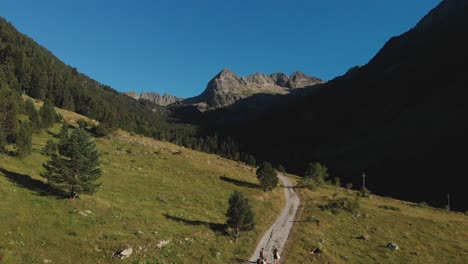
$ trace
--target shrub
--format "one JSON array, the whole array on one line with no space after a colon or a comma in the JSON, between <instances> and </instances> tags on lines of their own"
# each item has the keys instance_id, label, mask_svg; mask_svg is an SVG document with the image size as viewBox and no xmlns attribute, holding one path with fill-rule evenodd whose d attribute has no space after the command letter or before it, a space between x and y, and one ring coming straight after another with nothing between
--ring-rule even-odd
<instances>
[{"instance_id":1,"label":"shrub","mask_svg":"<svg viewBox=\"0 0 468 264\"><path fill-rule=\"evenodd\" d=\"M353 186L353 184L351 183L347 183L346 185L346 189L351 190Z\"/></svg>"},{"instance_id":2,"label":"shrub","mask_svg":"<svg viewBox=\"0 0 468 264\"><path fill-rule=\"evenodd\" d=\"M419 203L418 202L417 207L425 208L428 208L430 206L425 202L424 201Z\"/></svg>"},{"instance_id":3,"label":"shrub","mask_svg":"<svg viewBox=\"0 0 468 264\"><path fill-rule=\"evenodd\" d=\"M342 186L341 185L341 182L339 177L335 177L333 180L333 184L338 187Z\"/></svg>"},{"instance_id":4,"label":"shrub","mask_svg":"<svg viewBox=\"0 0 468 264\"><path fill-rule=\"evenodd\" d=\"M320 207L323 210L328 210L332 212L333 214L337 214L343 211L347 212L354 215L358 213L360 208L360 202L359 197L357 197L353 200L351 200L347 198L343 198L332 200L330 200L328 204Z\"/></svg>"},{"instance_id":5,"label":"shrub","mask_svg":"<svg viewBox=\"0 0 468 264\"><path fill-rule=\"evenodd\" d=\"M318 186L317 186L316 182L308 178L302 178L300 182L299 187L306 188L312 191L316 190Z\"/></svg>"},{"instance_id":6,"label":"shrub","mask_svg":"<svg viewBox=\"0 0 468 264\"><path fill-rule=\"evenodd\" d=\"M328 168L325 166L317 162L313 162L315 163L309 163L304 175L305 177L310 178L320 184L323 184L325 180L329 177Z\"/></svg>"},{"instance_id":7,"label":"shrub","mask_svg":"<svg viewBox=\"0 0 468 264\"><path fill-rule=\"evenodd\" d=\"M77 122L78 126L83 129L87 129L86 128L88 125L88 123L83 119L79 119Z\"/></svg>"},{"instance_id":8,"label":"shrub","mask_svg":"<svg viewBox=\"0 0 468 264\"><path fill-rule=\"evenodd\" d=\"M381 205L377 207L388 210L396 211L400 211L402 210L398 207L389 205Z\"/></svg>"},{"instance_id":9,"label":"shrub","mask_svg":"<svg viewBox=\"0 0 468 264\"><path fill-rule=\"evenodd\" d=\"M370 197L371 193L366 187L362 187L360 191L361 198L362 197Z\"/></svg>"},{"instance_id":10,"label":"shrub","mask_svg":"<svg viewBox=\"0 0 468 264\"><path fill-rule=\"evenodd\" d=\"M278 169L277 170L282 173L286 173L286 171L285 167L281 164L279 166L278 164Z\"/></svg>"}]
</instances>

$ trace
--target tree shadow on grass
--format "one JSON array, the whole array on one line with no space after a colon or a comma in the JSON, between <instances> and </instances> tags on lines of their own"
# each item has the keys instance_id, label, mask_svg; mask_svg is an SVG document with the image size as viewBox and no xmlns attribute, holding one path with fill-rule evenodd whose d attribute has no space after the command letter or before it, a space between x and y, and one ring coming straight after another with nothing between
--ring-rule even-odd
<instances>
[{"instance_id":1,"label":"tree shadow on grass","mask_svg":"<svg viewBox=\"0 0 468 264\"><path fill-rule=\"evenodd\" d=\"M227 182L231 183L238 186L251 188L256 189L260 189L260 186L256 184L244 181L242 181L235 179L224 176L220 176L219 178L224 181Z\"/></svg>"},{"instance_id":2,"label":"tree shadow on grass","mask_svg":"<svg viewBox=\"0 0 468 264\"><path fill-rule=\"evenodd\" d=\"M209 228L213 231L219 233L223 235L227 235L228 234L226 228L227 228L226 224L214 223L207 222L198 220L190 220L175 216L172 216L167 214L163 214L163 216L170 220L182 223L187 225L200 226L205 226Z\"/></svg>"},{"instance_id":3,"label":"tree shadow on grass","mask_svg":"<svg viewBox=\"0 0 468 264\"><path fill-rule=\"evenodd\" d=\"M7 170L3 168L0 168L0 173L3 173L6 177L8 179L12 182L16 184L17 186L25 188L30 190L34 192L40 196L53 196L57 198L64 198L63 193L53 188L49 185L40 180L34 179L28 175L22 174Z\"/></svg>"}]
</instances>

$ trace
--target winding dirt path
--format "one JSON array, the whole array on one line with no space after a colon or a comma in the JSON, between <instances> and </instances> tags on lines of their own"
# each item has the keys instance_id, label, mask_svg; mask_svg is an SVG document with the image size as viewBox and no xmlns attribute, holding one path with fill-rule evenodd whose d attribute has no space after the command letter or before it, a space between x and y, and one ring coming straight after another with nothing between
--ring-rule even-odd
<instances>
[{"instance_id":1,"label":"winding dirt path","mask_svg":"<svg viewBox=\"0 0 468 264\"><path fill-rule=\"evenodd\" d=\"M299 197L294 189L294 182L289 178L282 175L278 174L279 179L283 182L285 194L286 202L285 206L277 219L260 240L253 254L249 259L249 263L256 263L261 249L263 246L269 264L273 262L273 246L277 246L280 256L281 256L293 226L295 217L300 203Z\"/></svg>"}]
</instances>

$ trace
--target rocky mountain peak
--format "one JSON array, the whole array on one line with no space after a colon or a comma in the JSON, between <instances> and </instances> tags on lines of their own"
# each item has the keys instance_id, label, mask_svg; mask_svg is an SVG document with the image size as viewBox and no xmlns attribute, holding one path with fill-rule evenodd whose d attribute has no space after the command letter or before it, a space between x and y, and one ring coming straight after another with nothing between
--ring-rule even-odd
<instances>
[{"instance_id":1,"label":"rocky mountain peak","mask_svg":"<svg viewBox=\"0 0 468 264\"><path fill-rule=\"evenodd\" d=\"M287 83L288 87L293 89L296 88L303 88L307 86L315 85L316 84L323 83L323 81L317 78L310 76L307 75L302 72L298 71L294 72L294 74L293 72L289 78L288 85Z\"/></svg>"},{"instance_id":2,"label":"rocky mountain peak","mask_svg":"<svg viewBox=\"0 0 468 264\"><path fill-rule=\"evenodd\" d=\"M283 73L276 73L269 75L262 73L255 73L245 77L240 77L228 69L224 69L214 77L208 84L205 90L198 96L184 100L185 103L198 105L200 109L207 109L223 107L231 105L240 100L251 96L255 94L263 93L268 94L285 94L289 93L291 89L302 88L324 82L319 79L309 76L301 72L295 72L289 77Z\"/></svg>"},{"instance_id":3,"label":"rocky mountain peak","mask_svg":"<svg viewBox=\"0 0 468 264\"><path fill-rule=\"evenodd\" d=\"M149 92L138 94L138 93L134 91L130 91L125 93L127 95L137 100L141 99L150 101L156 104L163 106L167 106L167 105L182 101L184 99L165 93L162 95L158 94L160 93L153 92Z\"/></svg>"}]
</instances>

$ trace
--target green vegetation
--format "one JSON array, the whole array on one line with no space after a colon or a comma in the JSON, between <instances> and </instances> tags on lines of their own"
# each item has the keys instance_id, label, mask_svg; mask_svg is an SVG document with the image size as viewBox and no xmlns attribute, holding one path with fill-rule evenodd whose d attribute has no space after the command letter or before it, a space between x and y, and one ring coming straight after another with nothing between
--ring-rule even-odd
<instances>
[{"instance_id":1,"label":"green vegetation","mask_svg":"<svg viewBox=\"0 0 468 264\"><path fill-rule=\"evenodd\" d=\"M57 115L55 112L54 107L50 101L48 100L46 100L39 111L39 115L41 116L42 126L43 128L47 128L52 126L57 120Z\"/></svg>"},{"instance_id":2,"label":"green vegetation","mask_svg":"<svg viewBox=\"0 0 468 264\"><path fill-rule=\"evenodd\" d=\"M286 171L285 167L281 164L277 166L279 167L277 168L278 172L282 173L286 173Z\"/></svg>"},{"instance_id":3,"label":"green vegetation","mask_svg":"<svg viewBox=\"0 0 468 264\"><path fill-rule=\"evenodd\" d=\"M42 175L54 188L63 192L70 198L74 198L79 194L92 194L96 192L99 185L95 182L101 175L99 156L95 143L89 134L81 128L75 129L69 136L66 123L62 125L61 133L59 135L60 140L56 147L49 140L46 146L44 152L48 153L50 158L43 166L45 170Z\"/></svg>"},{"instance_id":4,"label":"green vegetation","mask_svg":"<svg viewBox=\"0 0 468 264\"><path fill-rule=\"evenodd\" d=\"M354 215L358 214L360 206L359 197L357 196L352 200L348 198L341 198L333 200L330 200L327 205L325 205L321 206L322 209L331 211L333 214L337 214L341 211L345 211L353 215Z\"/></svg>"},{"instance_id":5,"label":"green vegetation","mask_svg":"<svg viewBox=\"0 0 468 264\"><path fill-rule=\"evenodd\" d=\"M309 163L304 175L305 177L310 179L314 181L319 184L323 184L328 177L329 177L328 168L325 166L317 162L313 162L315 163Z\"/></svg>"},{"instance_id":6,"label":"green vegetation","mask_svg":"<svg viewBox=\"0 0 468 264\"><path fill-rule=\"evenodd\" d=\"M24 110L20 102L20 95L24 94L39 100L46 100L39 114L43 128L49 127L58 120L53 114L53 105L70 110L98 121L99 125L95 124L94 133L99 136L105 136L118 128L157 139L170 142L200 151L218 154L230 159L242 161L252 166L256 164L255 158L251 155L241 151L237 142L230 137L218 135L215 130L197 127L193 125L186 124L172 118L169 109L154 104L146 100L135 100L124 94L118 92L108 86L101 84L85 75L80 73L76 68L66 65L46 49L16 30L14 26L0 16L0 121L11 142L17 129L17 115ZM40 122L33 113L27 112L37 134L36 124ZM85 125L81 120L79 125Z\"/></svg>"},{"instance_id":7,"label":"green vegetation","mask_svg":"<svg viewBox=\"0 0 468 264\"><path fill-rule=\"evenodd\" d=\"M388 210L398 211L402 210L400 208L395 206L389 205L381 205L377 207Z\"/></svg>"},{"instance_id":8,"label":"green vegetation","mask_svg":"<svg viewBox=\"0 0 468 264\"><path fill-rule=\"evenodd\" d=\"M371 199L360 199L359 214L341 213L334 214L324 208L338 208L337 212L341 212L356 199L359 192L334 187L326 185L322 185L313 192L307 189L298 189L304 206L298 217L298 223L293 231L287 253L284 257L288 263L392 263L465 263L468 256L468 218L462 213L449 212L445 210L430 208L420 208L411 203L396 200L373 195ZM386 246L391 242L396 243L400 249L393 251ZM317 253L311 253L318 248Z\"/></svg>"},{"instance_id":9,"label":"green vegetation","mask_svg":"<svg viewBox=\"0 0 468 264\"><path fill-rule=\"evenodd\" d=\"M234 230L235 234L235 242L237 243L240 231L250 231L254 229L255 225L254 218L254 214L252 210L248 200L242 193L238 191L234 191L234 193L230 196L229 201L229 207L227 211L227 220L226 225Z\"/></svg>"},{"instance_id":10,"label":"green vegetation","mask_svg":"<svg viewBox=\"0 0 468 264\"><path fill-rule=\"evenodd\" d=\"M27 122L22 122L19 127L15 140L17 148L17 155L23 158L30 154L32 150L32 129L30 123L30 122L25 121Z\"/></svg>"},{"instance_id":11,"label":"green vegetation","mask_svg":"<svg viewBox=\"0 0 468 264\"><path fill-rule=\"evenodd\" d=\"M272 167L270 163L266 162L262 162L257 169L256 174L261 186L264 192L273 190L278 184L279 180L277 175L277 171Z\"/></svg>"},{"instance_id":12,"label":"green vegetation","mask_svg":"<svg viewBox=\"0 0 468 264\"><path fill-rule=\"evenodd\" d=\"M157 141L118 130L109 138L105 137L96 139L96 146L101 155L102 176L99 180L101 187L94 195L83 195L78 199L57 199L56 194L44 183L45 179L40 176L41 165L49 159L43 153L47 140L57 141L61 128L57 123L53 127L33 136L33 147L31 155L24 159L0 154L0 233L4 237L0 242L0 262L8 264L15 263L43 263L45 259L56 263L113 263L118 261L111 255L120 248L130 246L135 250L127 262L132 263L232 263L239 259L245 259L250 255L259 238L275 220L284 203L283 189L265 193L255 188L256 178L251 167L214 155L198 152L165 142ZM235 191L241 191L249 201L255 216L256 229L239 237L239 243L235 244L234 239L224 233L229 196ZM68 123L75 125L74 121L84 118L90 124L95 122L75 113L56 109ZM236 181L226 181L219 178L223 175ZM169 241L168 245L158 247L162 241ZM182 155L173 155L180 150Z\"/></svg>"},{"instance_id":13,"label":"green vegetation","mask_svg":"<svg viewBox=\"0 0 468 264\"><path fill-rule=\"evenodd\" d=\"M371 193L370 190L369 190L365 187L363 187L361 188L359 193L361 197L370 197Z\"/></svg>"}]
</instances>

